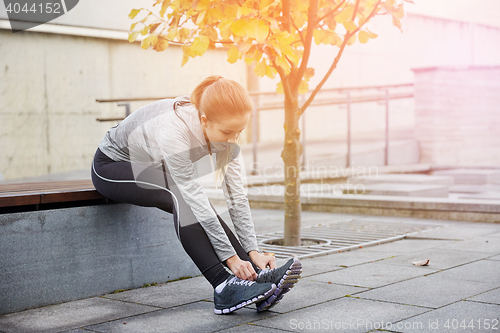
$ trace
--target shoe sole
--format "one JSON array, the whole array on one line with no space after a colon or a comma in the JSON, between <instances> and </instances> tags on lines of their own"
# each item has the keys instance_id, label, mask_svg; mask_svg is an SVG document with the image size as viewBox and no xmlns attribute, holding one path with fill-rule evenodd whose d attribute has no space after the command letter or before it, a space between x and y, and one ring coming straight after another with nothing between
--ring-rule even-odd
<instances>
[{"instance_id":1,"label":"shoe sole","mask_svg":"<svg viewBox=\"0 0 500 333\"><path fill-rule=\"evenodd\" d=\"M300 262L296 257L292 264L283 277L279 283L276 290L270 297L266 299L264 303L257 305L257 312L262 312L268 310L273 307L280 302L284 295L297 283L299 278L302 271L302 266Z\"/></svg>"},{"instance_id":2,"label":"shoe sole","mask_svg":"<svg viewBox=\"0 0 500 333\"><path fill-rule=\"evenodd\" d=\"M243 302L235 306L229 308L221 309L214 309L214 313L217 314L228 314L237 310L238 310L247 305L250 305L260 301L262 301L268 298L273 295L277 288L275 284L273 284L271 289L264 293L249 300Z\"/></svg>"}]
</instances>

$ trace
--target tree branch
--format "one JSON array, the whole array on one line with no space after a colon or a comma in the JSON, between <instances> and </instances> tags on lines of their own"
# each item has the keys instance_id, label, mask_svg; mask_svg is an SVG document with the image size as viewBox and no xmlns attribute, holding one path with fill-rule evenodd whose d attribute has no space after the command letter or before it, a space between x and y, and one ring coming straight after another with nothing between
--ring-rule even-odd
<instances>
[{"instance_id":1,"label":"tree branch","mask_svg":"<svg viewBox=\"0 0 500 333\"><path fill-rule=\"evenodd\" d=\"M299 118L302 114L312 102L317 94L320 90L331 74L336 67L345 48L349 39L358 32L363 25L368 22L370 18L374 16L378 7L382 0L378 0L369 16L367 17L366 21L351 33L348 32L345 36L344 40L336 57L330 68L322 80L314 90L304 105L300 108L299 113Z\"/></svg>"},{"instance_id":2,"label":"tree branch","mask_svg":"<svg viewBox=\"0 0 500 333\"><path fill-rule=\"evenodd\" d=\"M292 18L291 22L296 31L298 32L301 39L303 45L305 45L305 41L303 37L302 31L298 30L300 29L298 28Z\"/></svg>"},{"instance_id":3,"label":"tree branch","mask_svg":"<svg viewBox=\"0 0 500 333\"><path fill-rule=\"evenodd\" d=\"M332 14L337 11L338 8L343 5L346 0L342 0L336 7L318 19L318 21L314 24L316 25L318 24L324 19L328 16Z\"/></svg>"},{"instance_id":4,"label":"tree branch","mask_svg":"<svg viewBox=\"0 0 500 333\"><path fill-rule=\"evenodd\" d=\"M284 71L281 67L276 65L276 63L272 60L270 59L271 62L274 68L275 68L279 75L282 83L285 96L287 96L287 95L291 97L292 95L290 87L288 80L288 78Z\"/></svg>"},{"instance_id":5,"label":"tree branch","mask_svg":"<svg viewBox=\"0 0 500 333\"><path fill-rule=\"evenodd\" d=\"M301 64L295 77L297 79L295 83L297 85L299 85L306 70L311 51L311 46L313 37L313 33L316 26L316 18L317 14L318 0L309 0L308 17L308 23L307 27L306 38L304 46L304 52ZM309 24L310 21L314 24Z\"/></svg>"},{"instance_id":6,"label":"tree branch","mask_svg":"<svg viewBox=\"0 0 500 333\"><path fill-rule=\"evenodd\" d=\"M284 19L283 27L285 31L291 32L290 31L290 0L282 0L282 16Z\"/></svg>"},{"instance_id":7,"label":"tree branch","mask_svg":"<svg viewBox=\"0 0 500 333\"><path fill-rule=\"evenodd\" d=\"M359 5L359 1L361 0L357 0L355 6L352 19L351 21L355 22L354 21L356 17L356 15Z\"/></svg>"}]
</instances>

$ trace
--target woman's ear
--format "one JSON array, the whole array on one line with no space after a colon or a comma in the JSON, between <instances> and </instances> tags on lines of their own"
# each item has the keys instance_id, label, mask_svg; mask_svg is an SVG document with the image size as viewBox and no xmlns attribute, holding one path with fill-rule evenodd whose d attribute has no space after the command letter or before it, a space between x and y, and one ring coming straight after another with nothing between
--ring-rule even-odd
<instances>
[{"instance_id":1,"label":"woman's ear","mask_svg":"<svg viewBox=\"0 0 500 333\"><path fill-rule=\"evenodd\" d=\"M201 123L202 125L206 126L208 122L208 120L204 114L203 113L200 117Z\"/></svg>"}]
</instances>

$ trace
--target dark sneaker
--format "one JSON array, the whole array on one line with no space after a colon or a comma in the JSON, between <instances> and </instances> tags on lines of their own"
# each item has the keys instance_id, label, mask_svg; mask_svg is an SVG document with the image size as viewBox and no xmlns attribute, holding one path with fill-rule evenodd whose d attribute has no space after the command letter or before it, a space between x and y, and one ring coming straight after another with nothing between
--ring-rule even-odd
<instances>
[{"instance_id":1,"label":"dark sneaker","mask_svg":"<svg viewBox=\"0 0 500 333\"><path fill-rule=\"evenodd\" d=\"M269 270L261 270L258 272L258 276L256 280L259 283L273 283L278 287L271 296L266 299L256 303L258 313L269 309L279 303L279 302L288 291L297 283L301 273L302 266L300 262L297 258L292 258L282 266Z\"/></svg>"},{"instance_id":2,"label":"dark sneaker","mask_svg":"<svg viewBox=\"0 0 500 333\"><path fill-rule=\"evenodd\" d=\"M258 283L254 281L242 280L232 274L226 281L214 290L214 299L215 307L214 312L217 314L228 314L245 306L251 304L264 300L273 294L277 287L274 283Z\"/></svg>"}]
</instances>

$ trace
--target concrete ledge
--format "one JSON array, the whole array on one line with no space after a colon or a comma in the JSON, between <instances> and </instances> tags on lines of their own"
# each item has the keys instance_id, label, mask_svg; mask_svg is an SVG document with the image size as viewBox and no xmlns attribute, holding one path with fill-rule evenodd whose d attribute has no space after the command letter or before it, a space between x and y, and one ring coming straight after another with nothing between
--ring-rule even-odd
<instances>
[{"instance_id":1,"label":"concrete ledge","mask_svg":"<svg viewBox=\"0 0 500 333\"><path fill-rule=\"evenodd\" d=\"M500 223L500 203L486 200L440 198L409 197L369 195L343 195L339 196L329 195L306 194L301 196L302 209L310 211L356 214L395 216L450 220L457 220L473 222L489 222ZM283 193L274 195L252 194L250 189L248 197L251 208L284 209L284 198ZM209 197L214 204L224 204L223 193L215 190L206 190Z\"/></svg>"},{"instance_id":2,"label":"concrete ledge","mask_svg":"<svg viewBox=\"0 0 500 333\"><path fill-rule=\"evenodd\" d=\"M14 312L41 306L85 298L124 289L138 288L146 283L163 282L189 276L199 275L200 272L184 251L174 229L172 215L153 207L143 207L126 204L105 205L5 214L0 215L0 300L0 314Z\"/></svg>"}]
</instances>

